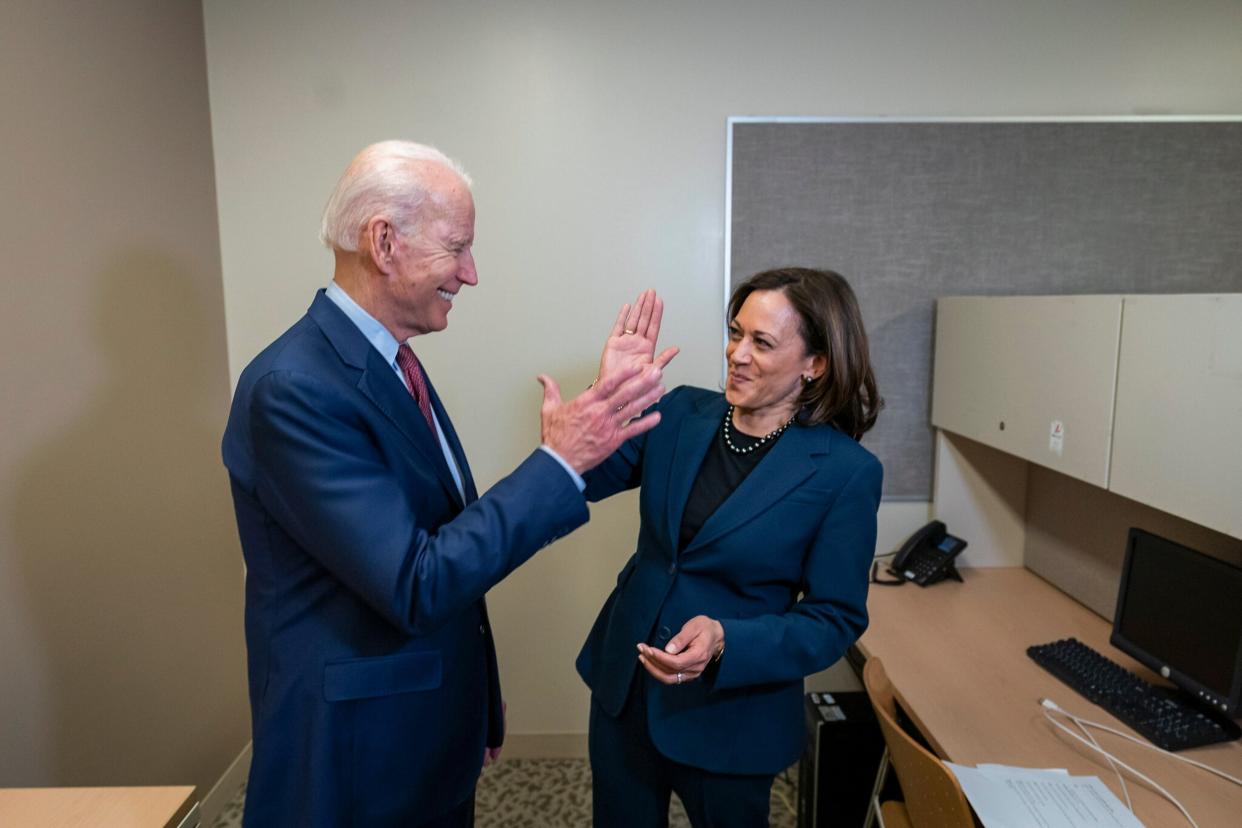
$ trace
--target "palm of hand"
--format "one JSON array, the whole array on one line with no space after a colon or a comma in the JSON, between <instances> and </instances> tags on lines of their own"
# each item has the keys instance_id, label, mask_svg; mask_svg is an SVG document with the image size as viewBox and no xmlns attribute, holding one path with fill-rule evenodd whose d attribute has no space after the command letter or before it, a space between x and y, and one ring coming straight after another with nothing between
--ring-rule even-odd
<instances>
[{"instance_id":1,"label":"palm of hand","mask_svg":"<svg viewBox=\"0 0 1242 828\"><path fill-rule=\"evenodd\" d=\"M614 372L630 369L640 370L654 363L662 370L677 353L677 348L668 348L657 357L655 353L663 311L663 304L653 290L645 290L633 304L626 304L621 309L602 353L598 377L610 376Z\"/></svg>"},{"instance_id":2,"label":"palm of hand","mask_svg":"<svg viewBox=\"0 0 1242 828\"><path fill-rule=\"evenodd\" d=\"M653 362L656 342L640 334L623 334L610 336L606 342L601 359L599 376L605 376L632 366L645 367Z\"/></svg>"}]
</instances>

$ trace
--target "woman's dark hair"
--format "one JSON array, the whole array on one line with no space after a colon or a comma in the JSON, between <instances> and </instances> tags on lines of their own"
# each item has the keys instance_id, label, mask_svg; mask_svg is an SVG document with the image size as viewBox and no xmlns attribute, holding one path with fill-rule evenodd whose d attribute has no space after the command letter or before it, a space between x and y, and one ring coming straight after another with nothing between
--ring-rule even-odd
<instances>
[{"instance_id":1,"label":"woman's dark hair","mask_svg":"<svg viewBox=\"0 0 1242 828\"><path fill-rule=\"evenodd\" d=\"M759 272L734 289L728 305L729 320L735 319L746 299L755 291L776 290L784 294L801 318L800 331L807 354L824 355L827 364L823 375L804 387L800 399L799 422L807 425L830 424L856 440L873 426L884 401L879 397L869 357L868 341L855 294L844 277L834 271L789 267Z\"/></svg>"}]
</instances>

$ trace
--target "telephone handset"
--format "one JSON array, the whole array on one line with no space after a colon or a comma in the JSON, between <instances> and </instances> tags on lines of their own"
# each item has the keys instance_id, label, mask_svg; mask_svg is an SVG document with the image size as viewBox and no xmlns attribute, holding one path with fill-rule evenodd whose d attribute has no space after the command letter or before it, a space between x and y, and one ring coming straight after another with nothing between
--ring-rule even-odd
<instances>
[{"instance_id":1,"label":"telephone handset","mask_svg":"<svg viewBox=\"0 0 1242 828\"><path fill-rule=\"evenodd\" d=\"M900 548L889 567L889 572L903 580L912 581L921 586L926 586L937 582L947 577L962 581L954 565L954 559L968 546L966 541L948 534L945 524L940 521L932 521L914 533Z\"/></svg>"}]
</instances>

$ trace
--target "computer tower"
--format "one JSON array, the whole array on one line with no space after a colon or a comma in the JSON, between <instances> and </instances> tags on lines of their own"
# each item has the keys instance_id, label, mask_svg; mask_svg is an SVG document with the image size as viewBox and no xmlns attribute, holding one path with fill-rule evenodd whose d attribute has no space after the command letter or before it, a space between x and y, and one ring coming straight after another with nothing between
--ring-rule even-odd
<instances>
[{"instance_id":1,"label":"computer tower","mask_svg":"<svg viewBox=\"0 0 1242 828\"><path fill-rule=\"evenodd\" d=\"M799 767L798 810L798 828L859 828L863 825L884 747L883 737L868 698L865 692L838 692L834 693L809 693L805 695L806 745Z\"/></svg>"}]
</instances>

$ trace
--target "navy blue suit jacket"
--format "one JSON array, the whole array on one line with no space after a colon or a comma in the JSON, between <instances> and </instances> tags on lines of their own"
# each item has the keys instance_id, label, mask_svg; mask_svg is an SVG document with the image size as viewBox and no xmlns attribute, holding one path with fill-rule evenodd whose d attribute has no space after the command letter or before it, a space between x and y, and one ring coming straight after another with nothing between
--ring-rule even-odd
<instances>
[{"instance_id":1,"label":"navy blue suit jacket","mask_svg":"<svg viewBox=\"0 0 1242 828\"><path fill-rule=\"evenodd\" d=\"M240 377L223 443L247 570L246 629L254 750L244 818L248 826L404 826L435 815L469 796L478 777L484 745L499 745L503 729L494 645L483 601L485 591L552 540L587 521L586 503L565 471L547 454L538 450L479 499L462 448L433 388L432 405L463 475L464 503L452 479L441 449L399 377L343 313L320 291L306 315L254 360Z\"/></svg>"},{"instance_id":2,"label":"navy blue suit jacket","mask_svg":"<svg viewBox=\"0 0 1242 828\"><path fill-rule=\"evenodd\" d=\"M676 761L718 773L775 774L789 766L801 753L805 739L802 706L803 678L834 663L865 629L868 570L874 554L882 474L880 462L854 440L828 426L790 428L679 554L677 546L684 507L709 445L720 428L728 405L721 394L682 386L659 402L660 426L626 443L606 462L587 474L587 498L593 501L639 485L641 522L636 552L622 570L578 658L577 668L605 713L615 716L622 710L635 676L648 681L648 722L651 738L662 754ZM648 678L637 662L635 645L642 640L659 649L697 614L719 619L725 630L726 653L701 679L679 686L666 686Z\"/></svg>"}]
</instances>

